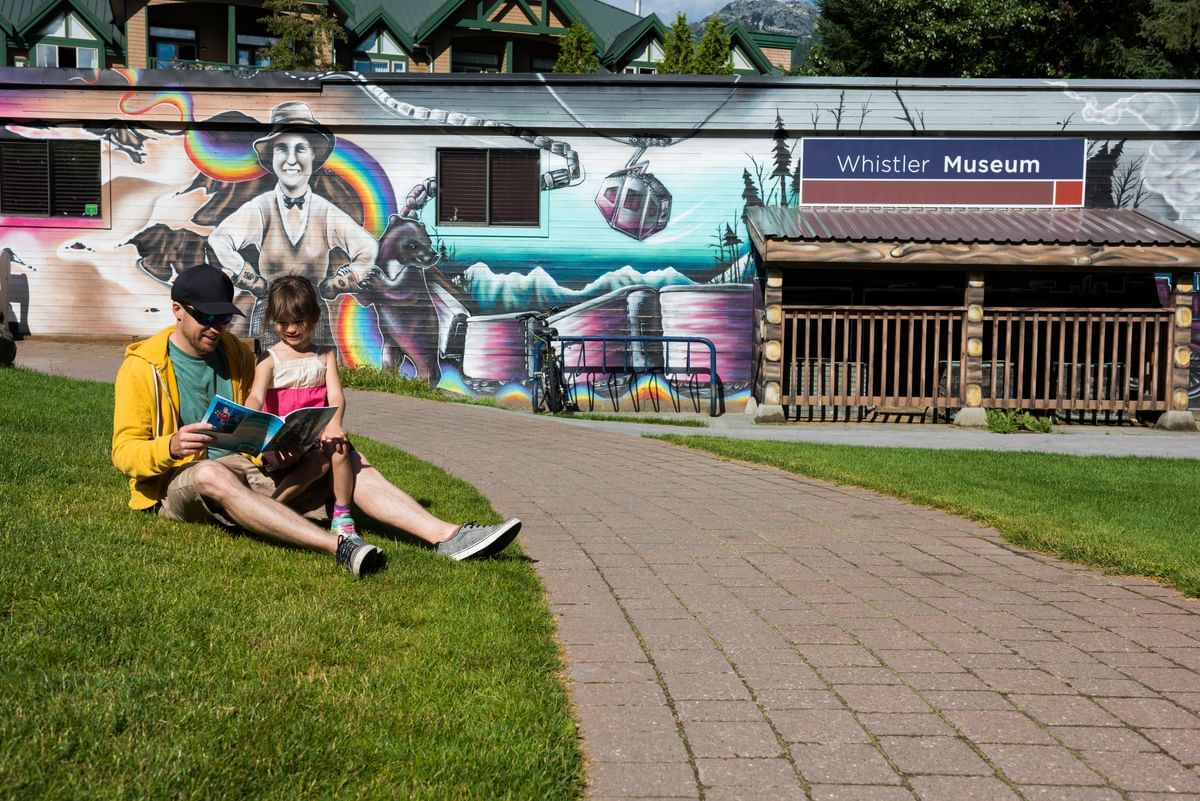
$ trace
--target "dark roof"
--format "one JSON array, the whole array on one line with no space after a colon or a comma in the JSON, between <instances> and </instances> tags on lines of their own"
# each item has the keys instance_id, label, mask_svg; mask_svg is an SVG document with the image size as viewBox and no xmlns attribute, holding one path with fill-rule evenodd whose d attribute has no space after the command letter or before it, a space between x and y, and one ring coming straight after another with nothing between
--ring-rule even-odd
<instances>
[{"instance_id":1,"label":"dark roof","mask_svg":"<svg viewBox=\"0 0 1200 801\"><path fill-rule=\"evenodd\" d=\"M666 28L656 14L652 13L648 16L638 20L615 37L602 56L602 60L608 64L614 64L622 62L627 56L629 51L642 40L647 32L653 32L655 36L660 42L664 40Z\"/></svg>"},{"instance_id":2,"label":"dark roof","mask_svg":"<svg viewBox=\"0 0 1200 801\"><path fill-rule=\"evenodd\" d=\"M0 16L7 24L6 31L14 31L24 36L31 34L33 30L47 21L56 10L69 6L79 12L85 23L109 45L122 45L124 37L122 31L113 21L113 14L109 0L44 0L0 0Z\"/></svg>"},{"instance_id":3,"label":"dark roof","mask_svg":"<svg viewBox=\"0 0 1200 801\"><path fill-rule=\"evenodd\" d=\"M614 39L641 19L638 15L600 0L567 0L561 4L569 10L573 8L580 18L595 34L602 53Z\"/></svg>"},{"instance_id":4,"label":"dark roof","mask_svg":"<svg viewBox=\"0 0 1200 801\"><path fill-rule=\"evenodd\" d=\"M396 32L411 37L411 41L422 42L436 31L454 14L464 8L474 8L465 0L355 0L355 10L347 27L361 35L365 24L376 20L381 16L380 12L387 12L385 19L393 21L402 29ZM561 0L558 4L572 21L581 20L595 33L603 51L614 38L639 20L640 16L598 0Z\"/></svg>"},{"instance_id":5,"label":"dark roof","mask_svg":"<svg viewBox=\"0 0 1200 801\"><path fill-rule=\"evenodd\" d=\"M730 36L731 48L739 47L759 72L759 74L770 75L777 72L777 68L768 60L752 37L751 33L738 22L734 22L726 27L726 33Z\"/></svg>"},{"instance_id":6,"label":"dark roof","mask_svg":"<svg viewBox=\"0 0 1200 801\"><path fill-rule=\"evenodd\" d=\"M1084 245L1181 245L1200 246L1200 238L1134 209L1048 208L939 209L925 208L855 208L814 206L797 208L756 206L746 209L747 221L763 240L846 242L898 242Z\"/></svg>"}]
</instances>

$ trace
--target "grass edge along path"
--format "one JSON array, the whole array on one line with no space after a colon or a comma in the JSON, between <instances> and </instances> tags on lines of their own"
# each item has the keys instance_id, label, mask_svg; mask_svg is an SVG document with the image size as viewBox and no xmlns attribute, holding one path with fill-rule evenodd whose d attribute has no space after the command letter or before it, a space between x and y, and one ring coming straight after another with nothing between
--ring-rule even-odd
<instances>
[{"instance_id":1,"label":"grass edge along path","mask_svg":"<svg viewBox=\"0 0 1200 801\"><path fill-rule=\"evenodd\" d=\"M1116 574L1150 577L1167 584L1190 597L1200 596L1200 461L1135 457L1073 456L1041 453L870 447L746 440L719 437L669 434L653 437L730 459L773 466L794 474L868 489L974 520L997 529L1007 542Z\"/></svg>"},{"instance_id":2,"label":"grass edge along path","mask_svg":"<svg viewBox=\"0 0 1200 801\"><path fill-rule=\"evenodd\" d=\"M5 413L0 416L0 547L8 557L0 561L0 799L258 798L451 799L577 799L583 788L582 760L544 590L518 546L491 561L457 563L364 526L364 535L387 548L390 563L384 573L356 582L328 556L273 546L214 527L177 524L126 509L126 482L109 461L113 386L0 368ZM499 519L475 488L396 449L353 437L377 467L438 514L455 519Z\"/></svg>"}]
</instances>

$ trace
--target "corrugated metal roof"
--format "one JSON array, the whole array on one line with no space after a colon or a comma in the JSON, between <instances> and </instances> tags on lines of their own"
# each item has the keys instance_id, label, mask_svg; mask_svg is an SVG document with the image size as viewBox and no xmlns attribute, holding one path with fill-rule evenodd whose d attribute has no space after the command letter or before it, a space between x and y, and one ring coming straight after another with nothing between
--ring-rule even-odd
<instances>
[{"instance_id":1,"label":"corrugated metal roof","mask_svg":"<svg viewBox=\"0 0 1200 801\"><path fill-rule=\"evenodd\" d=\"M1200 245L1200 238L1132 209L1044 208L950 209L912 208L854 208L817 206L796 208L758 206L747 208L747 218L764 239L778 240L1020 244L1091 245Z\"/></svg>"}]
</instances>

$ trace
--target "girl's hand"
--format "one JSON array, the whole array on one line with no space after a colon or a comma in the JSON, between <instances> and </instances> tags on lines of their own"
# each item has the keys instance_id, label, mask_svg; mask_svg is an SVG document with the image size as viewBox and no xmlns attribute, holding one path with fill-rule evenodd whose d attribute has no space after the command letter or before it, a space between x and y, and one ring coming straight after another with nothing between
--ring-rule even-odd
<instances>
[{"instance_id":1,"label":"girl's hand","mask_svg":"<svg viewBox=\"0 0 1200 801\"><path fill-rule=\"evenodd\" d=\"M327 455L335 452L340 454L348 452L349 443L344 432L335 423L331 423L323 431L321 437L322 448Z\"/></svg>"}]
</instances>

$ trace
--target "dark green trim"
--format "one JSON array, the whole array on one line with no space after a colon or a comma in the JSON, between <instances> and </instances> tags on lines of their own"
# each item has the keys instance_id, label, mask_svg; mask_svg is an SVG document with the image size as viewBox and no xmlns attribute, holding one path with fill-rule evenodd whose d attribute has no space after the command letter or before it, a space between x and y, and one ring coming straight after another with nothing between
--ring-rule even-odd
<instances>
[{"instance_id":1,"label":"dark green trim","mask_svg":"<svg viewBox=\"0 0 1200 801\"><path fill-rule=\"evenodd\" d=\"M414 34L414 41L421 42L433 33L455 12L465 4L466 0L448 0L424 21ZM477 15L482 17L482 0L477 3Z\"/></svg>"},{"instance_id":2,"label":"dark green trim","mask_svg":"<svg viewBox=\"0 0 1200 801\"><path fill-rule=\"evenodd\" d=\"M412 39L385 9L379 8L355 28L352 33L360 40L375 29L379 25L384 26L400 45L411 53L415 47Z\"/></svg>"},{"instance_id":3,"label":"dark green trim","mask_svg":"<svg viewBox=\"0 0 1200 801\"><path fill-rule=\"evenodd\" d=\"M615 38L609 51L601 54L601 61L608 65L618 64L623 59L639 44L644 41L647 33L654 33L660 44L665 40L666 29L655 13L651 14Z\"/></svg>"},{"instance_id":4,"label":"dark green trim","mask_svg":"<svg viewBox=\"0 0 1200 801\"><path fill-rule=\"evenodd\" d=\"M608 43L603 42L599 33L595 28L590 25L587 20L569 0L553 0L557 4L567 17L568 27L576 23L584 25L592 34L598 46L598 50L602 52L606 48ZM548 4L551 0L543 0Z\"/></svg>"},{"instance_id":5,"label":"dark green trim","mask_svg":"<svg viewBox=\"0 0 1200 801\"><path fill-rule=\"evenodd\" d=\"M479 19L486 19L490 18L503 6L509 4L513 0L496 0L493 4L481 12L478 16ZM528 20L533 24L537 24L537 15L532 10L525 0L515 0L516 4L523 10Z\"/></svg>"},{"instance_id":6,"label":"dark green trim","mask_svg":"<svg viewBox=\"0 0 1200 801\"><path fill-rule=\"evenodd\" d=\"M90 10L73 0L46 0L16 26L15 31L24 38L30 39L37 26L41 24L59 8L68 7L79 15L99 41L106 45L112 45L119 48L123 46L122 37L114 38L112 34L113 25L103 23L94 16Z\"/></svg>"},{"instance_id":7,"label":"dark green trim","mask_svg":"<svg viewBox=\"0 0 1200 801\"><path fill-rule=\"evenodd\" d=\"M799 40L797 36L785 34L775 34L760 32L748 32L748 36L753 40L755 44L761 47L771 47L791 49L795 47Z\"/></svg>"},{"instance_id":8,"label":"dark green trim","mask_svg":"<svg viewBox=\"0 0 1200 801\"><path fill-rule=\"evenodd\" d=\"M236 29L236 14L237 6L231 3L227 8L227 62L233 64L237 64ZM147 31L149 31L149 26L147 23ZM148 44L147 46L147 51L149 55Z\"/></svg>"},{"instance_id":9,"label":"dark green trim","mask_svg":"<svg viewBox=\"0 0 1200 801\"><path fill-rule=\"evenodd\" d=\"M513 33L533 33L560 36L564 33L564 29L551 28L539 25L521 25L510 23L499 23L482 20L460 20L455 27Z\"/></svg>"},{"instance_id":10,"label":"dark green trim","mask_svg":"<svg viewBox=\"0 0 1200 801\"><path fill-rule=\"evenodd\" d=\"M777 74L777 69L764 55L748 33L740 24L726 25L726 32L730 35L731 47L731 56L734 44L740 44L743 51L748 57L754 67L759 70L759 74L768 75ZM753 74L743 71L735 70L735 74Z\"/></svg>"},{"instance_id":11,"label":"dark green trim","mask_svg":"<svg viewBox=\"0 0 1200 801\"><path fill-rule=\"evenodd\" d=\"M531 25L527 27L501 23L493 23L485 21L484 0L477 0L474 4L476 19L470 21L464 20L456 23L456 27L499 31L532 33L561 36L566 30L549 27L549 3L554 2L567 19L568 26L577 23L585 25L593 33L600 51L604 51L608 44L569 0L543 0L543 23ZM422 23L413 36L413 42L423 42L445 23L456 12L467 6L469 0L448 0ZM530 10L523 0L518 0L526 10Z\"/></svg>"},{"instance_id":12,"label":"dark green trim","mask_svg":"<svg viewBox=\"0 0 1200 801\"><path fill-rule=\"evenodd\" d=\"M105 48L105 43L98 39L71 39L66 37L48 36L38 40L30 40L31 47L40 44L67 46L76 47L89 47L98 51Z\"/></svg>"}]
</instances>

